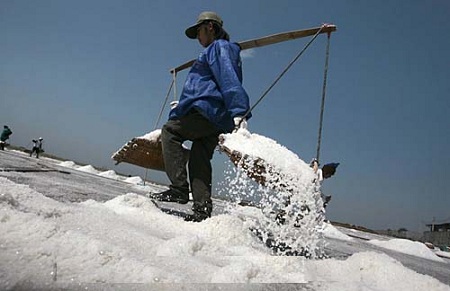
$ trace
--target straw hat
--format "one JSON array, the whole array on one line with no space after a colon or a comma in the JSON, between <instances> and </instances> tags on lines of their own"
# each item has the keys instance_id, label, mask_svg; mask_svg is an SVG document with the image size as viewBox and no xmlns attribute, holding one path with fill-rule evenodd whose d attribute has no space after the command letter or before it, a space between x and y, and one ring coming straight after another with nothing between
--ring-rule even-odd
<instances>
[{"instance_id":1,"label":"straw hat","mask_svg":"<svg viewBox=\"0 0 450 291\"><path fill-rule=\"evenodd\" d=\"M196 23L189 27L185 30L185 33L187 37L193 39L197 38L197 28L205 21L213 21L220 25L221 27L223 24L223 22L221 18L217 13L209 11L203 11L198 17Z\"/></svg>"}]
</instances>

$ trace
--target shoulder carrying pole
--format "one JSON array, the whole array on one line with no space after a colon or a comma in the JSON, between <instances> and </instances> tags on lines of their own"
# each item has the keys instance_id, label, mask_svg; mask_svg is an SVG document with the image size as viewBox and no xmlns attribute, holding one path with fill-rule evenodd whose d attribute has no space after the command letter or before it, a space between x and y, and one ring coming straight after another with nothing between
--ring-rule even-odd
<instances>
[{"instance_id":1,"label":"shoulder carrying pole","mask_svg":"<svg viewBox=\"0 0 450 291\"><path fill-rule=\"evenodd\" d=\"M238 42L242 50L265 46L299 38L315 35L317 33L330 33L336 30L336 26L329 24L325 24L320 27L312 28L303 30L299 30L281 33L276 34L263 37L246 41ZM170 70L170 73L176 73L192 66L195 60L191 60L177 67Z\"/></svg>"}]
</instances>

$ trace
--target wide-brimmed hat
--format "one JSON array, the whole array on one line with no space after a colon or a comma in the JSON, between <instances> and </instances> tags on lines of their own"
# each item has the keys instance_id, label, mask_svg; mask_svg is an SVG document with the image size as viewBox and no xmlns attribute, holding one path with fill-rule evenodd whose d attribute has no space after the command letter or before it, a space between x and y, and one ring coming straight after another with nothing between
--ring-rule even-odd
<instances>
[{"instance_id":1,"label":"wide-brimmed hat","mask_svg":"<svg viewBox=\"0 0 450 291\"><path fill-rule=\"evenodd\" d=\"M193 39L197 38L197 29L203 22L208 21L213 21L220 25L221 27L223 24L223 22L221 18L217 13L209 11L203 11L198 17L196 23L189 27L185 30L185 33L187 37Z\"/></svg>"}]
</instances>

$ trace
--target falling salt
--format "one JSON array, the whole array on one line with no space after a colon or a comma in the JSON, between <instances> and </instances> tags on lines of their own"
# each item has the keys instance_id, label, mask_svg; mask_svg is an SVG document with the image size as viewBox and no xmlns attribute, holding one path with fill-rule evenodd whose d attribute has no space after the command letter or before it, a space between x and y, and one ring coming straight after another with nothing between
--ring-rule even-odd
<instances>
[{"instance_id":1,"label":"falling salt","mask_svg":"<svg viewBox=\"0 0 450 291\"><path fill-rule=\"evenodd\" d=\"M265 242L269 236L276 242L282 242L283 246L287 246L291 248L278 248L278 254L282 255L293 250L300 250L307 251L309 257L323 256L323 240L322 233L324 217L323 203L321 199L319 189L313 186L314 173L311 168L293 152L269 138L241 129L235 133L222 135L222 145L233 151L237 151L251 160L246 165L252 165L252 161L262 160L266 169L273 169L262 174L266 182L263 186L252 181L247 177L245 171L238 167L225 172L224 190L219 190L219 195L226 196L237 202L244 200L250 200L258 203L261 212L258 218L253 220L252 229L257 229Z\"/></svg>"}]
</instances>

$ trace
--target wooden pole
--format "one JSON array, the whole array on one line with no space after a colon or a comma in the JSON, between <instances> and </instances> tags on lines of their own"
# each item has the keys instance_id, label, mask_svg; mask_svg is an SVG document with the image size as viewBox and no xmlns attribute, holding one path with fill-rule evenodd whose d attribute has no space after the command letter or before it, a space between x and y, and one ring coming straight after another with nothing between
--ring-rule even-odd
<instances>
[{"instance_id":1,"label":"wooden pole","mask_svg":"<svg viewBox=\"0 0 450 291\"><path fill-rule=\"evenodd\" d=\"M321 33L330 33L336 31L336 26L329 24L324 24L323 27L319 27L302 30L291 31L267 36L255 39L239 42L238 43L242 50L265 46L304 37L311 36L315 34L322 28ZM183 70L192 66L195 60L191 60L177 67L170 70L170 73L175 74Z\"/></svg>"}]
</instances>

